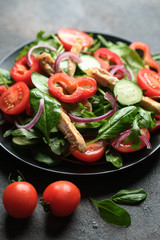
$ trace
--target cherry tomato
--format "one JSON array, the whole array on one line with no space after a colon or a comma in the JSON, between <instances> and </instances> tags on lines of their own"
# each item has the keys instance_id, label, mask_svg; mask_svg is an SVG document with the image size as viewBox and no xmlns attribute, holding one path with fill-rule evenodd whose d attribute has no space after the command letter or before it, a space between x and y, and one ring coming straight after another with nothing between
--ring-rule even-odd
<instances>
[{"instance_id":1,"label":"cherry tomato","mask_svg":"<svg viewBox=\"0 0 160 240\"><path fill-rule=\"evenodd\" d=\"M40 73L41 69L40 70L40 65L36 57L32 55L31 54L32 65L30 68L27 64L27 62L26 55L18 59L10 71L10 73L13 79L17 82L22 81L26 83L27 85L32 87L34 86L31 79L31 74L32 72L36 72Z\"/></svg>"},{"instance_id":2,"label":"cherry tomato","mask_svg":"<svg viewBox=\"0 0 160 240\"><path fill-rule=\"evenodd\" d=\"M11 115L16 115L24 111L29 103L29 96L30 92L28 86L23 82L19 82L17 83L16 83L9 88L1 95L0 100L0 109L5 113Z\"/></svg>"},{"instance_id":3,"label":"cherry tomato","mask_svg":"<svg viewBox=\"0 0 160 240\"><path fill-rule=\"evenodd\" d=\"M7 90L7 89L5 85L0 85L0 95Z\"/></svg>"},{"instance_id":4,"label":"cherry tomato","mask_svg":"<svg viewBox=\"0 0 160 240\"><path fill-rule=\"evenodd\" d=\"M38 196L37 198L37 193L35 189L30 183L23 181L18 181L20 182L15 182L8 185L4 191L3 196L3 203L6 210L9 215L15 218L26 218L30 216L33 212L37 204Z\"/></svg>"},{"instance_id":5,"label":"cherry tomato","mask_svg":"<svg viewBox=\"0 0 160 240\"><path fill-rule=\"evenodd\" d=\"M122 65L123 63L121 59L117 54L106 48L99 48L99 49L95 51L94 56L99 62L101 66L101 68L105 69L105 70L109 71L110 68L108 67L111 65ZM118 78L119 79L123 78L123 74L122 71L117 71L117 72L114 76Z\"/></svg>"},{"instance_id":6,"label":"cherry tomato","mask_svg":"<svg viewBox=\"0 0 160 240\"><path fill-rule=\"evenodd\" d=\"M60 217L64 217L70 215L77 207L80 201L81 197L80 191L77 186L72 183L68 181L57 181L53 183L52 183L44 190L43 195L43 200L50 205L50 209L53 215Z\"/></svg>"},{"instance_id":7,"label":"cherry tomato","mask_svg":"<svg viewBox=\"0 0 160 240\"><path fill-rule=\"evenodd\" d=\"M94 39L92 37L85 33L75 29L67 28L63 28L58 31L58 37L59 39L62 43L66 51L70 51L70 49L71 49L76 38L80 38L83 39L83 48L85 47L92 46L94 41Z\"/></svg>"},{"instance_id":8,"label":"cherry tomato","mask_svg":"<svg viewBox=\"0 0 160 240\"><path fill-rule=\"evenodd\" d=\"M79 150L73 151L74 149L75 148L71 147L70 146L69 151L73 153L71 154L76 158L82 161L87 162L95 162L101 159L105 152L106 143L104 140L100 140L94 143L90 143L92 144L87 145L87 150L83 153L82 154Z\"/></svg>"},{"instance_id":9,"label":"cherry tomato","mask_svg":"<svg viewBox=\"0 0 160 240\"><path fill-rule=\"evenodd\" d=\"M28 104L26 108L26 110L25 110L27 115L33 117L33 110L30 104Z\"/></svg>"},{"instance_id":10,"label":"cherry tomato","mask_svg":"<svg viewBox=\"0 0 160 240\"><path fill-rule=\"evenodd\" d=\"M155 98L160 96L160 75L156 73L156 72L149 69L142 69L138 71L137 78L137 82L139 86L140 86L142 90L147 90L143 93L147 96L150 97L155 97Z\"/></svg>"},{"instance_id":11,"label":"cherry tomato","mask_svg":"<svg viewBox=\"0 0 160 240\"><path fill-rule=\"evenodd\" d=\"M125 144L125 140L121 142L118 148L114 146L116 142L118 138L119 137L115 138L110 141L113 148L120 152L128 153L130 152L134 152L139 150L145 147L145 143L141 141L141 143L138 149L133 149L132 146L132 141L130 141L126 143ZM146 129L141 129L140 131L142 135L144 135L149 141L150 137L150 134L148 130Z\"/></svg>"}]
</instances>

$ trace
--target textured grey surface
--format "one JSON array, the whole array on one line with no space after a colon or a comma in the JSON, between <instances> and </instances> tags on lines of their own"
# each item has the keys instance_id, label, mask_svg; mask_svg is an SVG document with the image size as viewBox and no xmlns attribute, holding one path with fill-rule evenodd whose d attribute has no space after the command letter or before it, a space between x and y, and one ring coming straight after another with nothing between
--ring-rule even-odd
<instances>
[{"instance_id":1,"label":"textured grey surface","mask_svg":"<svg viewBox=\"0 0 160 240\"><path fill-rule=\"evenodd\" d=\"M114 175L99 177L79 177L59 176L32 168L14 159L1 148L0 164L0 239L32 240L51 239L99 240L160 240L160 173L159 151L144 163L137 166L132 169ZM132 41L138 40L149 44L153 53L160 53L160 33L159 29L160 17L159 11L160 7L160 0L154 0L151 1L141 0L130 1L126 0L101 0L97 1L85 0L55 0L35 1L29 0L24 1L12 0L0 1L0 60L16 48L26 42L34 39L37 32L41 29L45 29L46 33L56 33L59 28L66 27L76 28L82 30L100 32L107 34L115 35ZM25 175L26 179L36 187L40 198L45 187L54 180L65 179L73 181L80 188L82 195L82 199L75 213L67 219L58 219L45 213L39 203L33 215L28 220L20 221L8 217L3 207L2 200L2 195L4 190L8 183L8 174L17 170L18 169ZM141 204L137 206L125 206L131 215L132 223L130 227L124 228L111 225L103 221L100 217L94 206L90 204L88 197L92 197L96 200L101 200L105 198L109 198L120 189L124 188L131 189L135 189L143 187L148 193L147 199Z\"/></svg>"}]
</instances>

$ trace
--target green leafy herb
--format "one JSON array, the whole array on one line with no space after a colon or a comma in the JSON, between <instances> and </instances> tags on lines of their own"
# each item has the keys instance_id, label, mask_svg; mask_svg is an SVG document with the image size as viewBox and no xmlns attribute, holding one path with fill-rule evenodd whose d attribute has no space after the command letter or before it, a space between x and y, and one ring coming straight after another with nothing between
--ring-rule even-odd
<instances>
[{"instance_id":1,"label":"green leafy herb","mask_svg":"<svg viewBox=\"0 0 160 240\"><path fill-rule=\"evenodd\" d=\"M92 199L91 200L98 208L100 215L106 222L117 225L122 226L126 226L126 227L130 225L131 223L131 218L129 214L126 210L115 203L112 200L108 199L103 200L99 202L96 201Z\"/></svg>"},{"instance_id":2,"label":"green leafy herb","mask_svg":"<svg viewBox=\"0 0 160 240\"><path fill-rule=\"evenodd\" d=\"M50 143L49 145L51 149L52 152L58 155L61 155L66 149L66 139L65 141L64 137L55 137L50 139Z\"/></svg>"},{"instance_id":3,"label":"green leafy herb","mask_svg":"<svg viewBox=\"0 0 160 240\"><path fill-rule=\"evenodd\" d=\"M112 163L116 168L120 168L124 165L123 164L122 158L119 152L113 149L108 149L107 151L106 149L105 155L106 161Z\"/></svg>"},{"instance_id":4,"label":"green leafy herb","mask_svg":"<svg viewBox=\"0 0 160 240\"><path fill-rule=\"evenodd\" d=\"M129 127L131 126L138 111L138 108L134 106L128 106L130 107L125 107L117 111L103 126L99 129L98 136L96 139L96 140L103 139L111 139L118 136L118 135Z\"/></svg>"},{"instance_id":5,"label":"green leafy herb","mask_svg":"<svg viewBox=\"0 0 160 240\"><path fill-rule=\"evenodd\" d=\"M52 46L56 48L57 50L58 48L58 53L55 53L54 51L47 49L45 49L45 52L51 53L49 54L55 59L62 49L63 48L61 43L58 38L58 37L53 34L50 34L46 36L44 36L45 31L43 30L41 30L41 31L37 33L37 35L36 40L32 43L28 45L25 46L16 58L15 60L17 60L21 57L27 54L28 50L32 47L36 45L40 45L40 44ZM40 53L44 52L44 48L40 48L36 50L36 54L40 54Z\"/></svg>"},{"instance_id":6,"label":"green leafy herb","mask_svg":"<svg viewBox=\"0 0 160 240\"><path fill-rule=\"evenodd\" d=\"M40 99L44 99L44 105L42 113L38 122L37 122L35 126L41 131L42 131L45 137L47 142L49 143L50 141L49 136L50 138L50 133L54 126L56 126L58 122L60 117L61 107L60 103L55 99L47 94L44 93L37 89L32 89L30 93L30 103L32 107L35 114L37 113L39 106Z\"/></svg>"},{"instance_id":7,"label":"green leafy herb","mask_svg":"<svg viewBox=\"0 0 160 240\"><path fill-rule=\"evenodd\" d=\"M45 164L49 166L55 166L59 164L60 164L61 160L52 155L52 154L49 149L45 146L41 146L41 148L34 148L34 150L32 152L34 159L39 162Z\"/></svg>"},{"instance_id":8,"label":"green leafy herb","mask_svg":"<svg viewBox=\"0 0 160 240\"><path fill-rule=\"evenodd\" d=\"M11 78L10 71L5 69L0 68L0 85L6 85L7 86L13 84L13 79Z\"/></svg>"},{"instance_id":9,"label":"green leafy herb","mask_svg":"<svg viewBox=\"0 0 160 240\"><path fill-rule=\"evenodd\" d=\"M33 83L35 87L39 89L41 91L45 93L49 94L48 82L48 78L41 74L34 72L32 72L31 77Z\"/></svg>"},{"instance_id":10,"label":"green leafy herb","mask_svg":"<svg viewBox=\"0 0 160 240\"><path fill-rule=\"evenodd\" d=\"M125 204L129 204L133 205L131 204L136 204L144 200L145 198L146 200L147 195L146 191L143 189L139 189L135 190L121 190L112 197L112 200L117 203Z\"/></svg>"}]
</instances>

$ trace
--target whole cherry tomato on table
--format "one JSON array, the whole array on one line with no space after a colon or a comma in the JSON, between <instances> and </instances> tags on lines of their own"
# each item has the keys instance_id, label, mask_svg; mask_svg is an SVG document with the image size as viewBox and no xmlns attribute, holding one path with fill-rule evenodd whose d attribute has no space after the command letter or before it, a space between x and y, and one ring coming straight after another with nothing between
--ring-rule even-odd
<instances>
[{"instance_id":1,"label":"whole cherry tomato on table","mask_svg":"<svg viewBox=\"0 0 160 240\"><path fill-rule=\"evenodd\" d=\"M58 37L59 39L62 43L66 51L70 51L70 49L71 49L76 38L80 38L83 39L83 48L86 47L92 46L94 41L94 39L86 33L83 32L75 29L67 28L62 28L64 29L59 29L58 33Z\"/></svg>"},{"instance_id":2,"label":"whole cherry tomato on table","mask_svg":"<svg viewBox=\"0 0 160 240\"><path fill-rule=\"evenodd\" d=\"M81 194L80 191L77 186L72 183L68 181L57 181L53 183L52 183L44 190L43 195L43 199L41 202L44 206L49 204L49 207L53 215L60 217L64 217L70 215L77 207L79 203L81 198Z\"/></svg>"},{"instance_id":3,"label":"whole cherry tomato on table","mask_svg":"<svg viewBox=\"0 0 160 240\"><path fill-rule=\"evenodd\" d=\"M23 56L16 61L14 65L10 71L10 73L13 79L17 82L22 81L26 83L27 85L32 87L34 86L31 79L31 74L32 72L36 72L40 73L41 72L40 65L37 59L34 55L31 55L32 65L30 68L27 64L27 60L26 56L27 55Z\"/></svg>"},{"instance_id":4,"label":"whole cherry tomato on table","mask_svg":"<svg viewBox=\"0 0 160 240\"><path fill-rule=\"evenodd\" d=\"M3 203L6 210L9 215L15 218L26 218L30 216L33 212L37 204L38 196L37 198L37 193L34 187L30 183L23 181L17 181L19 182L14 182L7 186L3 194Z\"/></svg>"}]
</instances>

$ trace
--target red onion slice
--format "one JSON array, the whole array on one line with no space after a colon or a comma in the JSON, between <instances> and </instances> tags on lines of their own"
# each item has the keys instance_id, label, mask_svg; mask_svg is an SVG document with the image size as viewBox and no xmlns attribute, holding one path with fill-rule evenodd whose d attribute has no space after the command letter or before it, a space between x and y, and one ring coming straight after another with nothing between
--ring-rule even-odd
<instances>
[{"instance_id":1,"label":"red onion slice","mask_svg":"<svg viewBox=\"0 0 160 240\"><path fill-rule=\"evenodd\" d=\"M115 148L118 148L121 142L125 140L129 135L131 132L130 130L126 130L125 132L121 133L117 140L115 144Z\"/></svg>"},{"instance_id":2,"label":"red onion slice","mask_svg":"<svg viewBox=\"0 0 160 240\"><path fill-rule=\"evenodd\" d=\"M124 65L112 65L108 68L112 69L110 71L110 73L112 76L119 70L125 73L127 76L129 80L133 80L132 79L130 72L125 68L124 69Z\"/></svg>"},{"instance_id":3,"label":"red onion slice","mask_svg":"<svg viewBox=\"0 0 160 240\"><path fill-rule=\"evenodd\" d=\"M110 103L114 111L118 111L117 99L117 95L115 99L111 94L110 95L107 91L104 96L104 98L108 100Z\"/></svg>"},{"instance_id":4,"label":"red onion slice","mask_svg":"<svg viewBox=\"0 0 160 240\"><path fill-rule=\"evenodd\" d=\"M121 142L123 141L128 137L131 132L131 130L126 130L125 132L121 133L116 142L114 146L116 147L114 148L118 148ZM152 147L150 142L147 138L146 136L142 135L141 137L140 135L140 140L145 143L146 147L148 148L146 149L151 149Z\"/></svg>"},{"instance_id":5,"label":"red onion slice","mask_svg":"<svg viewBox=\"0 0 160 240\"><path fill-rule=\"evenodd\" d=\"M16 121L15 123L16 127L20 129L21 128L23 128L27 130L31 129L38 121L42 113L42 112L44 105L44 99L40 99L40 103L39 108L37 113L30 123L23 125L19 125Z\"/></svg>"},{"instance_id":6,"label":"red onion slice","mask_svg":"<svg viewBox=\"0 0 160 240\"><path fill-rule=\"evenodd\" d=\"M107 118L113 115L115 112L114 110L110 110L110 111L103 115L98 117L90 118L85 118L74 116L69 113L68 114L69 118L70 116L71 121L76 122L83 123L87 123L99 121Z\"/></svg>"},{"instance_id":7,"label":"red onion slice","mask_svg":"<svg viewBox=\"0 0 160 240\"><path fill-rule=\"evenodd\" d=\"M48 45L38 44L40 45L36 45L29 49L29 51L27 53L27 63L30 68L32 64L31 55L31 54L35 49L40 48L45 48L55 51L53 52L57 52L56 48L53 47Z\"/></svg>"},{"instance_id":8,"label":"red onion slice","mask_svg":"<svg viewBox=\"0 0 160 240\"><path fill-rule=\"evenodd\" d=\"M152 149L151 143L150 142L147 138L146 136L142 135L141 137L140 135L141 142L142 140L145 144L147 148L148 149Z\"/></svg>"},{"instance_id":9,"label":"red onion slice","mask_svg":"<svg viewBox=\"0 0 160 240\"><path fill-rule=\"evenodd\" d=\"M59 54L55 61L54 68L54 69L56 73L59 72L60 72L60 62L61 62L69 58L73 60L74 62L78 63L82 62L81 58L76 54L71 52L64 52L60 54Z\"/></svg>"}]
</instances>

